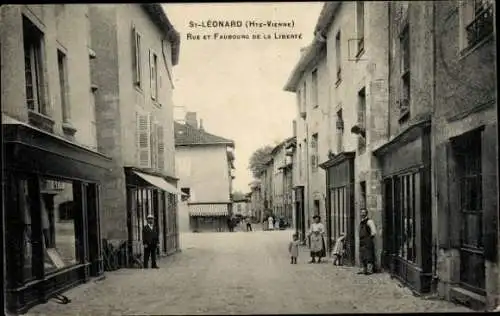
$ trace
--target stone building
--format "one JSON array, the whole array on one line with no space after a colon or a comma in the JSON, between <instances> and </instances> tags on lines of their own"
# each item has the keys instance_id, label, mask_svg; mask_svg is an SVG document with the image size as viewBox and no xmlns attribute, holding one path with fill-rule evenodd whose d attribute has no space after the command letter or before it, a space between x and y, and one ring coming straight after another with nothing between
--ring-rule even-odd
<instances>
[{"instance_id":1,"label":"stone building","mask_svg":"<svg viewBox=\"0 0 500 316\"><path fill-rule=\"evenodd\" d=\"M437 280L439 293L450 299L465 302L474 307L489 309L499 304L498 241L498 175L497 90L495 22L494 1L449 1L431 5L427 10L434 10L434 18L426 20L434 25L434 104L431 127L432 167L432 201L434 254L437 258ZM424 56L417 50L416 56ZM418 98L414 102L422 103ZM422 27L416 24L415 29Z\"/></svg>"},{"instance_id":2,"label":"stone building","mask_svg":"<svg viewBox=\"0 0 500 316\"><path fill-rule=\"evenodd\" d=\"M261 184L259 180L253 180L249 185L251 191L250 194L250 211L251 215L250 216L256 221L260 223L263 219L263 205L261 193Z\"/></svg>"},{"instance_id":3,"label":"stone building","mask_svg":"<svg viewBox=\"0 0 500 316\"><path fill-rule=\"evenodd\" d=\"M210 133L205 130L200 119L199 126L195 112L187 112L184 124L175 122L175 133L176 161L178 173L180 180L179 185L183 193L188 196L188 202L189 224L191 231L227 231L227 219L232 216L232 182L234 178L234 141Z\"/></svg>"},{"instance_id":4,"label":"stone building","mask_svg":"<svg viewBox=\"0 0 500 316\"><path fill-rule=\"evenodd\" d=\"M94 55L91 49L88 5L1 5L0 31L2 127L5 158L4 172L5 190L5 237L7 247L4 252L6 263L6 307L9 312L19 313L38 303L45 302L55 294L103 274L100 235L100 220L103 186L111 166L111 158L97 151L97 142L95 124L96 118L90 69Z\"/></svg>"},{"instance_id":5,"label":"stone building","mask_svg":"<svg viewBox=\"0 0 500 316\"><path fill-rule=\"evenodd\" d=\"M113 158L113 165L106 181L102 186L102 237L112 244L125 248L128 253L136 257L142 253L142 229L148 214L155 216L155 224L160 234L160 254L171 254L179 249L177 221L177 180L175 170L175 158L172 93L174 88L171 68L177 64L179 57L179 36L159 4L92 4L89 9L91 41L91 46L96 57L91 66L92 82L95 96L98 149Z\"/></svg>"},{"instance_id":6,"label":"stone building","mask_svg":"<svg viewBox=\"0 0 500 316\"><path fill-rule=\"evenodd\" d=\"M385 136L383 111L387 98L387 44L387 3L358 2L333 2L325 4L321 12L314 31L316 36L312 44L304 51L284 90L297 92L299 107L297 123L297 152L299 165L304 156L311 157L312 165L304 180L305 191L312 190L311 194L305 193L305 209L313 210L309 217L314 213L320 214L327 227L328 243L330 247L342 231L347 237L347 261L353 264L359 261L356 249L358 236L357 227L360 209L366 207L377 224L381 227L381 210L380 167L372 155L373 144ZM300 142L305 126L310 137L310 146L306 146L307 140ZM382 245L380 236L376 241L379 259ZM320 172L314 173L314 159L319 161ZM311 87L308 91L308 82L301 83L301 78L310 78ZM309 94L311 97L313 106L308 106ZM296 191L296 201L302 193ZM321 137L315 138L321 128Z\"/></svg>"}]
</instances>

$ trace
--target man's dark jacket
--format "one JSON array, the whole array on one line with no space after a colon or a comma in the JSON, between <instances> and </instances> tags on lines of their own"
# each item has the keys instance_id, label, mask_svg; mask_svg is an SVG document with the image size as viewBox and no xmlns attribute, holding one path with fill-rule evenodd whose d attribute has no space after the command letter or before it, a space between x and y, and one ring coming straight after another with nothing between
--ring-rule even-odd
<instances>
[{"instance_id":1,"label":"man's dark jacket","mask_svg":"<svg viewBox=\"0 0 500 316\"><path fill-rule=\"evenodd\" d=\"M143 229L143 236L142 241L143 239L143 244L147 245L151 245L155 246L157 245L159 241L159 237L158 232L153 225L153 229L152 229L148 226L150 225L145 225Z\"/></svg>"}]
</instances>

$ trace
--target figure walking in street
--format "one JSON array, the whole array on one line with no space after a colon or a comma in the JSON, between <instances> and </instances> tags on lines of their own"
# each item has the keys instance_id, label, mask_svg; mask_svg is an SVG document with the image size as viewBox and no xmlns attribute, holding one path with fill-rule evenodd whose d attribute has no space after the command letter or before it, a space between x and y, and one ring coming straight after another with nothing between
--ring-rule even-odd
<instances>
[{"instance_id":1,"label":"figure walking in street","mask_svg":"<svg viewBox=\"0 0 500 316\"><path fill-rule=\"evenodd\" d=\"M248 216L246 219L246 230L248 231L252 231L252 227L250 218Z\"/></svg>"},{"instance_id":2,"label":"figure walking in street","mask_svg":"<svg viewBox=\"0 0 500 316\"><path fill-rule=\"evenodd\" d=\"M275 218L274 221L274 227L275 225L274 229L276 230L280 230L280 220L277 218Z\"/></svg>"},{"instance_id":3,"label":"figure walking in street","mask_svg":"<svg viewBox=\"0 0 500 316\"><path fill-rule=\"evenodd\" d=\"M341 233L339 237L336 241L334 246L333 253L333 265L339 265L337 266L343 265L343 259L345 251L344 245L345 238L345 234Z\"/></svg>"},{"instance_id":4,"label":"figure walking in street","mask_svg":"<svg viewBox=\"0 0 500 316\"><path fill-rule=\"evenodd\" d=\"M149 257L151 257L151 268L158 269L156 261L157 248L159 241L159 237L158 232L155 228L153 224L154 224L154 219L153 215L147 215L147 225L144 226L143 230L143 234L142 239L143 237L144 253L144 268L148 268Z\"/></svg>"},{"instance_id":5,"label":"figure walking in street","mask_svg":"<svg viewBox=\"0 0 500 316\"><path fill-rule=\"evenodd\" d=\"M292 235L292 241L290 241L289 246L289 253L291 257L291 264L297 264L297 260L299 249L299 245L300 243L297 232Z\"/></svg>"},{"instance_id":6,"label":"figure walking in street","mask_svg":"<svg viewBox=\"0 0 500 316\"><path fill-rule=\"evenodd\" d=\"M373 273L374 267L375 257L374 238L376 234L376 227L373 221L368 216L367 210L363 208L361 211L361 220L359 228L359 235L360 257L362 265L362 271L358 272L358 274L364 274L368 275Z\"/></svg>"},{"instance_id":7,"label":"figure walking in street","mask_svg":"<svg viewBox=\"0 0 500 316\"><path fill-rule=\"evenodd\" d=\"M269 230L273 230L274 228L274 220L272 216L269 216L268 219L268 224Z\"/></svg>"},{"instance_id":8,"label":"figure walking in street","mask_svg":"<svg viewBox=\"0 0 500 316\"><path fill-rule=\"evenodd\" d=\"M318 214L313 217L314 222L311 224L310 229L308 234L310 241L310 249L311 261L308 263L321 263L321 258L325 256L325 245L323 237L325 231L324 226L320 221L322 220ZM317 258L317 261L314 259Z\"/></svg>"}]
</instances>

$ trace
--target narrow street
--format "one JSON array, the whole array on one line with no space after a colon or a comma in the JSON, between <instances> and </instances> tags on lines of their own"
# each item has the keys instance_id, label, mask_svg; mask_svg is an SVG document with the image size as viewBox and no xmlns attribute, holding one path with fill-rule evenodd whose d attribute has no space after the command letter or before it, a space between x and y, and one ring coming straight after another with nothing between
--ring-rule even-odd
<instances>
[{"instance_id":1,"label":"narrow street","mask_svg":"<svg viewBox=\"0 0 500 316\"><path fill-rule=\"evenodd\" d=\"M308 264L307 249L302 249L297 265L290 265L287 250L287 243L292 231L269 232L256 231L250 232L185 234L181 236L182 253L160 260L160 270L124 269L107 273L105 280L84 284L65 293L73 302L63 306L54 301L34 307L27 315L63 315L86 314L98 315L155 314L250 314L283 313L364 313L415 312L471 312L467 308L438 300L426 300L413 296L409 290L401 287L385 273L368 276L356 275L356 268L335 267L330 264Z\"/></svg>"}]
</instances>

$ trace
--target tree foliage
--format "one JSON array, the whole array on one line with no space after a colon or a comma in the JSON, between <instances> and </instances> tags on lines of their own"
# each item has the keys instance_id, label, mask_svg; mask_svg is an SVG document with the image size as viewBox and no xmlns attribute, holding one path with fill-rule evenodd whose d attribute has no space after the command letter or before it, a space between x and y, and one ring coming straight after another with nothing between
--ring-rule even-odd
<instances>
[{"instance_id":1,"label":"tree foliage","mask_svg":"<svg viewBox=\"0 0 500 316\"><path fill-rule=\"evenodd\" d=\"M250 158L249 163L249 169L252 173L254 178L258 179L266 167L266 163L268 162L271 157L271 153L274 147L269 145L257 149Z\"/></svg>"},{"instance_id":2,"label":"tree foliage","mask_svg":"<svg viewBox=\"0 0 500 316\"><path fill-rule=\"evenodd\" d=\"M233 194L232 192L233 200L238 201L244 200L245 198L245 194L239 191L234 191Z\"/></svg>"}]
</instances>

